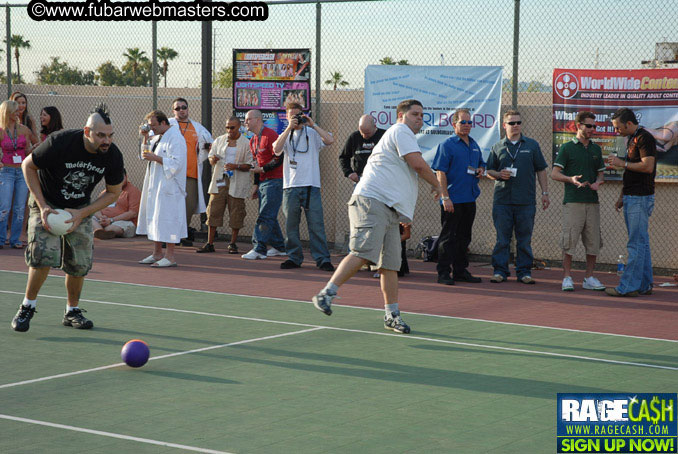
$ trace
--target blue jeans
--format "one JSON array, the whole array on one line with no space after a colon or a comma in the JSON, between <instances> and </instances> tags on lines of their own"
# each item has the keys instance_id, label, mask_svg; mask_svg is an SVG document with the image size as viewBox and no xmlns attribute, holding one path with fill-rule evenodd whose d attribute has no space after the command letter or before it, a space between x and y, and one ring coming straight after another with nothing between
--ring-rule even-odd
<instances>
[{"instance_id":1,"label":"blue jeans","mask_svg":"<svg viewBox=\"0 0 678 454\"><path fill-rule=\"evenodd\" d=\"M0 171L0 245L4 245L6 239L7 225L10 209L12 209L12 218L10 240L10 245L20 244L20 237L22 229L27 198L28 196L28 188L25 182L21 167L11 167L5 166Z\"/></svg>"},{"instance_id":2,"label":"blue jeans","mask_svg":"<svg viewBox=\"0 0 678 454\"><path fill-rule=\"evenodd\" d=\"M277 178L263 181L259 185L258 191L259 203L259 212L253 234L252 241L254 249L259 253L265 255L267 251L267 245L284 252L284 239L277 219L279 210L282 202L282 188L283 182L282 178Z\"/></svg>"},{"instance_id":3,"label":"blue jeans","mask_svg":"<svg viewBox=\"0 0 678 454\"><path fill-rule=\"evenodd\" d=\"M635 291L646 291L652 288L653 280L651 256L648 228L649 220L653 210L655 195L643 196L632 196L624 195L623 200L623 206L624 216L629 238L627 243L628 259L624 272L616 289L620 293L624 294Z\"/></svg>"},{"instance_id":4,"label":"blue jeans","mask_svg":"<svg viewBox=\"0 0 678 454\"><path fill-rule=\"evenodd\" d=\"M283 200L283 211L286 217L286 251L290 260L299 266L303 261L303 254L299 231L302 210L305 211L310 243L311 254L317 266L330 261L330 254L328 249L324 227L323 212L320 192L320 188L308 186L284 189Z\"/></svg>"},{"instance_id":5,"label":"blue jeans","mask_svg":"<svg viewBox=\"0 0 678 454\"><path fill-rule=\"evenodd\" d=\"M536 205L507 205L493 204L492 215L496 232L496 243L492 255L492 265L494 269L494 274L499 274L506 278L510 273L508 265L510 242L514 229L516 238L516 274L519 279L525 276L530 276L533 263L533 255L531 247L531 238L533 230L536 209Z\"/></svg>"}]
</instances>

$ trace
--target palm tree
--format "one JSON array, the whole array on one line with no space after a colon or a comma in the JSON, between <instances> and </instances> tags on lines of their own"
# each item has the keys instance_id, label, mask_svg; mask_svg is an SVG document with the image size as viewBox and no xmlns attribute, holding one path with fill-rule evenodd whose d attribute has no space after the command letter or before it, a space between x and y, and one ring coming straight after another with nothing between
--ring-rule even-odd
<instances>
[{"instance_id":1,"label":"palm tree","mask_svg":"<svg viewBox=\"0 0 678 454\"><path fill-rule=\"evenodd\" d=\"M137 71L141 63L149 59L145 56L145 52L140 50L139 48L128 48L126 52L122 55L127 58L132 68L133 81L136 85L137 75Z\"/></svg>"},{"instance_id":2,"label":"palm tree","mask_svg":"<svg viewBox=\"0 0 678 454\"><path fill-rule=\"evenodd\" d=\"M174 49L166 47L162 47L159 49L157 49L157 58L163 61L162 72L164 80L164 87L167 88L167 80L168 62L176 58L178 54Z\"/></svg>"},{"instance_id":3,"label":"palm tree","mask_svg":"<svg viewBox=\"0 0 678 454\"><path fill-rule=\"evenodd\" d=\"M339 72L335 72L331 74L330 79L326 80L325 84L329 85L333 85L333 90L337 90L337 86L346 86L350 83L344 80L343 79L343 75Z\"/></svg>"},{"instance_id":4,"label":"palm tree","mask_svg":"<svg viewBox=\"0 0 678 454\"><path fill-rule=\"evenodd\" d=\"M14 54L17 64L17 77L20 81L22 79L21 77L19 60L20 54L19 49L30 49L31 45L29 40L24 40L23 35L12 35L10 39L10 47L14 47ZM7 43L6 39L2 42Z\"/></svg>"}]
</instances>

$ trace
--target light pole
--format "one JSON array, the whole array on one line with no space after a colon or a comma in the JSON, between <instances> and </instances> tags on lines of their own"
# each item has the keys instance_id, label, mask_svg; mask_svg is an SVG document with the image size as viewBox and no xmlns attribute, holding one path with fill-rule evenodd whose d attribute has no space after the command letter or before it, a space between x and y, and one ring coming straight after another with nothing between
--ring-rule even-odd
<instances>
[{"instance_id":1,"label":"light pole","mask_svg":"<svg viewBox=\"0 0 678 454\"><path fill-rule=\"evenodd\" d=\"M220 29L216 28L213 28L213 37L212 41L213 49L212 53L213 61L212 82L212 86L214 86L216 74L216 37L220 35L216 32Z\"/></svg>"}]
</instances>

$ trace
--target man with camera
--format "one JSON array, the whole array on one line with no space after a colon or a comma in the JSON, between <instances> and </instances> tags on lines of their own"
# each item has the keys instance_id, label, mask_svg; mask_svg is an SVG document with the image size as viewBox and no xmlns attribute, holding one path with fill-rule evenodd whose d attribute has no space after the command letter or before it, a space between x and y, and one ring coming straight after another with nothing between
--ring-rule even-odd
<instances>
[{"instance_id":1,"label":"man with camera","mask_svg":"<svg viewBox=\"0 0 678 454\"><path fill-rule=\"evenodd\" d=\"M172 104L174 118L169 119L169 124L178 126L179 130L185 141L187 150L186 169L186 196L185 200L186 214L186 225L190 226L193 214L205 213L206 209L205 198L205 193L203 189L203 163L208 157L210 145L213 141L211 133L199 123L189 118L188 101L183 98L176 98ZM181 241L182 246L192 246L194 238L191 229L187 238Z\"/></svg>"},{"instance_id":2,"label":"man with camera","mask_svg":"<svg viewBox=\"0 0 678 454\"><path fill-rule=\"evenodd\" d=\"M289 103L286 107L288 126L273 144L273 149L276 156L285 153L283 165L283 211L286 217L286 233L285 246L289 259L281 264L282 269L299 268L303 261L302 247L299 232L299 227L302 209L305 211L309 235L311 253L317 267L326 271L335 271L331 261L325 235L320 186L319 152L326 145L331 145L334 141L332 134L323 130L308 116L302 113L302 106L297 103Z\"/></svg>"},{"instance_id":3,"label":"man with camera","mask_svg":"<svg viewBox=\"0 0 678 454\"><path fill-rule=\"evenodd\" d=\"M375 120L372 115L367 114L360 117L358 130L352 133L347 140L339 159L342 170L345 176L355 183L359 181L366 163L374 148L386 131L380 128L377 128Z\"/></svg>"},{"instance_id":4,"label":"man with camera","mask_svg":"<svg viewBox=\"0 0 678 454\"><path fill-rule=\"evenodd\" d=\"M157 109L146 115L145 120L154 134L151 138L146 128L140 128L142 138L142 159L149 161L144 178L136 234L147 235L149 240L154 242L153 254L139 261L140 264L148 264L155 268L177 267L174 254L176 243L187 236L187 226L185 213L186 181L186 143L181 134L177 125L171 125L166 115ZM162 242L166 242L166 249L163 256Z\"/></svg>"},{"instance_id":5,"label":"man with camera","mask_svg":"<svg viewBox=\"0 0 678 454\"><path fill-rule=\"evenodd\" d=\"M505 138L492 146L487 163L487 176L495 180L492 216L496 232L496 242L492 255L493 275L491 283L500 283L505 281L510 274L509 267L509 251L511 238L515 230L516 242L516 273L518 282L525 284L536 284L531 275L533 260L531 240L536 210L536 178L542 190L541 197L542 206L544 210L550 205L546 173L547 165L538 143L534 140L522 134L522 122L520 113L516 110L509 110L503 114L503 126L506 132Z\"/></svg>"}]
</instances>

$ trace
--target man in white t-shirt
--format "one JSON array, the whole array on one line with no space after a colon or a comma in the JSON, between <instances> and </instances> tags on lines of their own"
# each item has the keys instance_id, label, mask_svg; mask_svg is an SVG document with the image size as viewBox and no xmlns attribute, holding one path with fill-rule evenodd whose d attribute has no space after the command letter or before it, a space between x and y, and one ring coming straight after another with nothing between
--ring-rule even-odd
<instances>
[{"instance_id":1,"label":"man in white t-shirt","mask_svg":"<svg viewBox=\"0 0 678 454\"><path fill-rule=\"evenodd\" d=\"M274 155L279 156L284 152L283 171L283 197L282 208L286 218L286 228L285 249L289 258L280 265L281 269L290 269L299 268L303 261L303 254L299 231L302 210L305 211L309 235L311 253L317 267L325 271L334 271L325 235L320 186L319 151L326 145L331 145L334 141L332 134L322 129L308 116L303 114L301 104L291 102L286 107L288 126L273 144Z\"/></svg>"},{"instance_id":2,"label":"man in white t-shirt","mask_svg":"<svg viewBox=\"0 0 678 454\"><path fill-rule=\"evenodd\" d=\"M397 123L388 129L373 151L349 202L349 218L351 227L350 252L342 261L326 286L312 300L316 308L328 315L332 314L331 303L341 285L349 279L366 263L376 264L380 273L381 287L385 303L384 328L406 335L411 329L401 318L397 300L398 286L397 275L401 262L401 251L399 222L412 222L418 191L418 175L431 185L436 201L441 197L442 189L435 175L423 158L415 136L423 125L423 106L418 100L404 100L397 106Z\"/></svg>"}]
</instances>

